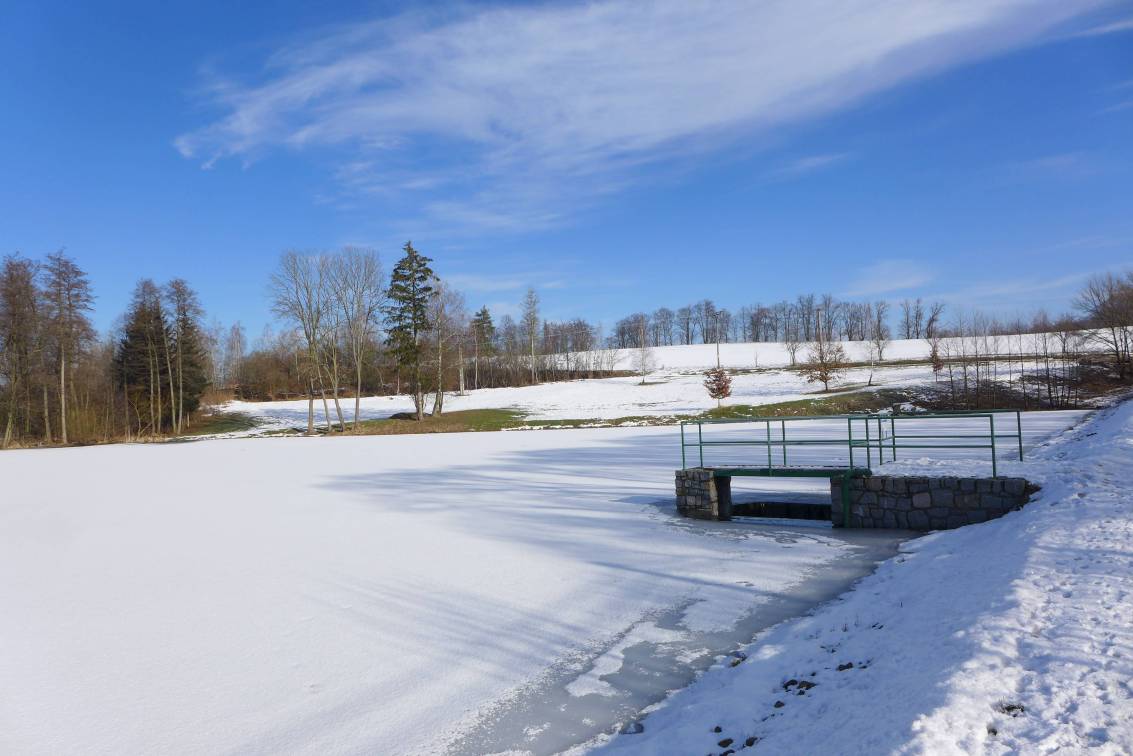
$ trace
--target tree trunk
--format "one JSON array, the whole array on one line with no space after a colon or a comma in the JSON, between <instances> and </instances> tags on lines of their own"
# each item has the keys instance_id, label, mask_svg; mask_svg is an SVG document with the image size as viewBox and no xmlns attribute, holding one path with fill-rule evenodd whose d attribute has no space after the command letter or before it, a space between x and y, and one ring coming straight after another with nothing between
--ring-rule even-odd
<instances>
[{"instance_id":1,"label":"tree trunk","mask_svg":"<svg viewBox=\"0 0 1133 756\"><path fill-rule=\"evenodd\" d=\"M362 372L361 357L356 360L356 391L354 411L354 420L353 425L355 434L359 432L360 397L362 382Z\"/></svg>"},{"instance_id":2,"label":"tree trunk","mask_svg":"<svg viewBox=\"0 0 1133 756\"><path fill-rule=\"evenodd\" d=\"M314 379L309 377L308 384L308 410L307 433L308 436L314 436Z\"/></svg>"}]
</instances>

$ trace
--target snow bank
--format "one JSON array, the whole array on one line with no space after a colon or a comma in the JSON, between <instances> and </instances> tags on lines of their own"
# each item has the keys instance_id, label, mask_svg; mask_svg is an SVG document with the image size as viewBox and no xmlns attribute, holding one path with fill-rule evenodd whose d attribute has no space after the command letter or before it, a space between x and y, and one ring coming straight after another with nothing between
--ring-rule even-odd
<instances>
[{"instance_id":1,"label":"snow bank","mask_svg":"<svg viewBox=\"0 0 1133 756\"><path fill-rule=\"evenodd\" d=\"M1133 402L1128 402L1055 439L1028 462L1011 466L1044 488L1028 507L993 522L918 539L843 598L811 616L776 627L746 649L748 660L735 668L717 667L644 718L644 734L621 736L598 751L637 754L716 753L758 742L759 752L781 754L848 753L1083 753L1124 754L1133 752L1133 464Z\"/></svg>"}]
</instances>

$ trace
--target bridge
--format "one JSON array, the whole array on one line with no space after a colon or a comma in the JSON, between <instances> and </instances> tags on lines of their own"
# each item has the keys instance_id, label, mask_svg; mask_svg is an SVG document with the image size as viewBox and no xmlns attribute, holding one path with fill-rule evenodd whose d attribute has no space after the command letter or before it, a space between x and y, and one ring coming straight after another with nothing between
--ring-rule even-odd
<instances>
[{"instance_id":1,"label":"bridge","mask_svg":"<svg viewBox=\"0 0 1133 756\"><path fill-rule=\"evenodd\" d=\"M1018 411L997 410L904 414L894 413L687 420L680 423L681 467L677 474L678 507L684 515L728 520L736 510L731 494L732 477L828 478L833 488L831 519L846 524L851 522L852 489L863 487L858 481L875 476L881 467L914 449L920 457L928 450L934 458L971 458L974 451L989 455L993 479L998 478L998 461L1007 450L1022 461L1024 452L1021 415ZM815 505L759 506L759 515L816 518ZM894 516L895 522L908 519Z\"/></svg>"}]
</instances>

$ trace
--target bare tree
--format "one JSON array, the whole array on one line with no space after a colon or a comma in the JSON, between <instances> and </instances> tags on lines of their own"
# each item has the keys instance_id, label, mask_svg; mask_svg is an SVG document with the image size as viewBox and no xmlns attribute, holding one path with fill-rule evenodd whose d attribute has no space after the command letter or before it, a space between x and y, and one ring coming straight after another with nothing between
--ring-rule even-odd
<instances>
[{"instance_id":1,"label":"bare tree","mask_svg":"<svg viewBox=\"0 0 1133 756\"><path fill-rule=\"evenodd\" d=\"M80 353L95 335L87 314L92 308L93 295L85 273L69 258L61 252L48 255L45 269L46 279L44 288L48 309L48 322L57 350L59 386L61 439L64 444L69 443L67 423L68 409L67 372Z\"/></svg>"},{"instance_id":2,"label":"bare tree","mask_svg":"<svg viewBox=\"0 0 1133 756\"><path fill-rule=\"evenodd\" d=\"M802 367L801 374L810 382L823 382L824 391L829 391L829 383L841 375L845 371L847 361L844 349L840 342L821 339L809 345L806 359Z\"/></svg>"},{"instance_id":3,"label":"bare tree","mask_svg":"<svg viewBox=\"0 0 1133 756\"><path fill-rule=\"evenodd\" d=\"M438 282L435 293L430 303L430 318L433 328L436 345L436 382L433 415L438 416L443 413L444 386L444 356L446 345L459 341L466 328L467 317L463 295L442 282Z\"/></svg>"},{"instance_id":4,"label":"bare tree","mask_svg":"<svg viewBox=\"0 0 1133 756\"><path fill-rule=\"evenodd\" d=\"M530 350L530 373L532 385L537 382L536 373L536 359L535 346L539 323L539 316L538 311L539 301L538 296L533 288L529 288L525 296L523 307L522 325L529 342Z\"/></svg>"},{"instance_id":5,"label":"bare tree","mask_svg":"<svg viewBox=\"0 0 1133 756\"><path fill-rule=\"evenodd\" d=\"M273 311L279 316L293 323L301 332L305 341L308 396L308 414L307 435L314 435L314 401L316 385L322 398L328 431L332 428L323 383L319 351L324 331L324 320L328 307L326 265L323 255L307 255L294 251L287 251L282 255L277 269L271 278L271 289L273 297Z\"/></svg>"},{"instance_id":6,"label":"bare tree","mask_svg":"<svg viewBox=\"0 0 1133 756\"><path fill-rule=\"evenodd\" d=\"M647 317L640 313L637 317L638 333L638 344L634 354L633 362L635 369L641 376L640 384L644 385L646 381L646 374L653 369L653 355L650 343L650 336L647 326Z\"/></svg>"},{"instance_id":7,"label":"bare tree","mask_svg":"<svg viewBox=\"0 0 1133 756\"><path fill-rule=\"evenodd\" d=\"M331 269L331 283L336 304L341 314L345 339L355 379L355 398L353 423L354 431L358 433L360 421L360 402L364 367L378 330L381 313L386 301L386 291L384 287L384 275L378 254L370 248L347 247L337 256Z\"/></svg>"},{"instance_id":8,"label":"bare tree","mask_svg":"<svg viewBox=\"0 0 1133 756\"><path fill-rule=\"evenodd\" d=\"M883 300L875 301L871 308L869 335L871 350L876 356L878 362L884 361L884 351L890 342L890 332L887 320L888 319L889 303Z\"/></svg>"},{"instance_id":9,"label":"bare tree","mask_svg":"<svg viewBox=\"0 0 1133 756\"><path fill-rule=\"evenodd\" d=\"M1120 378L1124 379L1128 375L1131 356L1133 352L1133 271L1121 278L1111 273L1093 276L1079 293L1074 303L1076 308L1086 316L1088 323L1093 329L1089 334L1090 339L1104 347L1113 357Z\"/></svg>"}]
</instances>

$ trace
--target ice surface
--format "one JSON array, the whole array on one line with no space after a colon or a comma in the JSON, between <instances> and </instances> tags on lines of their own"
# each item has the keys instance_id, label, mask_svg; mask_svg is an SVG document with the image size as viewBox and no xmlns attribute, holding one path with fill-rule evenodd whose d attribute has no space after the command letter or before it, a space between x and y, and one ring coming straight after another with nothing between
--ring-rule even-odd
<instances>
[{"instance_id":1,"label":"ice surface","mask_svg":"<svg viewBox=\"0 0 1133 756\"><path fill-rule=\"evenodd\" d=\"M733 522L703 527L673 517L672 489L678 451L672 427L545 432L231 440L4 452L0 460L5 489L0 515L0 751L17 753L294 752L435 753L549 674L575 664L575 678L586 676L585 660L598 661L628 633L650 622L682 634L692 645L676 652L687 661L703 643L695 634L737 633L766 596L788 596L805 588L810 575L840 561L854 547L820 529L803 538ZM652 636L648 643L626 646L615 675L593 674L593 684L642 668L624 663L644 648L667 643ZM538 731L547 719L524 723Z\"/></svg>"}]
</instances>

